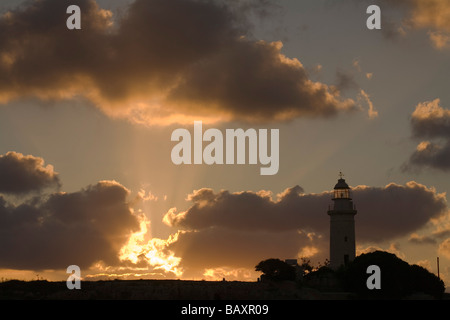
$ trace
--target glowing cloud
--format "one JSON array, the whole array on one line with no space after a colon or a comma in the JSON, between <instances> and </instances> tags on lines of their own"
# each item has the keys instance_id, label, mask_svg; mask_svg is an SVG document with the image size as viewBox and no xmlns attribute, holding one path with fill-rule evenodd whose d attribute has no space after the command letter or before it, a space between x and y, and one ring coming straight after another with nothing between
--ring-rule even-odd
<instances>
[{"instance_id":1,"label":"glowing cloud","mask_svg":"<svg viewBox=\"0 0 450 320\"><path fill-rule=\"evenodd\" d=\"M183 273L182 269L178 267L181 259L177 257L169 250L167 248L171 243L177 241L177 233L175 236L171 236L166 241L158 238L152 238L148 241L149 233L148 227L150 223L143 214L140 218L140 230L132 234L125 245L121 249L119 253L119 259L122 261L129 261L135 265L141 262L144 262L156 270L162 270L167 273L172 273L179 278Z\"/></svg>"},{"instance_id":2,"label":"glowing cloud","mask_svg":"<svg viewBox=\"0 0 450 320\"><path fill-rule=\"evenodd\" d=\"M373 119L378 117L378 111L376 111L372 102L370 99L369 95L362 89L360 91L360 98L366 102L368 106L368 115L370 119Z\"/></svg>"}]
</instances>

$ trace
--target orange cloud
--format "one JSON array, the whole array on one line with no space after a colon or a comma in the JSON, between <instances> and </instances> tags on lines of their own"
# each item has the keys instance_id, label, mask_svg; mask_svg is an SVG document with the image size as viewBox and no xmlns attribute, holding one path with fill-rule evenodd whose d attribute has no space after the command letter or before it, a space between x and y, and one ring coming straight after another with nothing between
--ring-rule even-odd
<instances>
[{"instance_id":1,"label":"orange cloud","mask_svg":"<svg viewBox=\"0 0 450 320\"><path fill-rule=\"evenodd\" d=\"M411 6L411 15L407 18L408 23L412 25L417 28L431 28L437 30L443 31L450 32L450 3L446 0L410 0L409 2Z\"/></svg>"},{"instance_id":2,"label":"orange cloud","mask_svg":"<svg viewBox=\"0 0 450 320\"><path fill-rule=\"evenodd\" d=\"M365 101L368 106L368 115L370 119L374 119L378 117L378 111L375 110L373 103L370 99L369 95L362 89L361 88L359 96L361 100Z\"/></svg>"},{"instance_id":3,"label":"orange cloud","mask_svg":"<svg viewBox=\"0 0 450 320\"><path fill-rule=\"evenodd\" d=\"M450 48L450 35L448 34L437 32L431 32L431 31L428 33L431 41L435 48L440 49Z\"/></svg>"},{"instance_id":4,"label":"orange cloud","mask_svg":"<svg viewBox=\"0 0 450 320\"><path fill-rule=\"evenodd\" d=\"M406 29L427 29L430 40L435 48L440 49L449 48L450 30L450 3L446 0L389 0L384 2L388 5L399 5L407 8L408 12L403 21L403 26L398 29L401 31L395 31L395 32L404 34Z\"/></svg>"}]
</instances>

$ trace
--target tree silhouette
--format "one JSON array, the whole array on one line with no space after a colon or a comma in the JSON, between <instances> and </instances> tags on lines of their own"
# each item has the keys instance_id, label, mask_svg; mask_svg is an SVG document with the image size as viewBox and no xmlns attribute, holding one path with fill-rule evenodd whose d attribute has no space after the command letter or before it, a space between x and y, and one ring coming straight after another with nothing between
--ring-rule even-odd
<instances>
[{"instance_id":1,"label":"tree silhouette","mask_svg":"<svg viewBox=\"0 0 450 320\"><path fill-rule=\"evenodd\" d=\"M312 265L310 260L306 258L301 258L301 262L300 267L302 271L303 274L307 274L313 271L314 269L314 267Z\"/></svg>"},{"instance_id":2,"label":"tree silhouette","mask_svg":"<svg viewBox=\"0 0 450 320\"><path fill-rule=\"evenodd\" d=\"M288 280L295 280L296 276L296 271L294 267L281 260L272 258L272 259L263 260L256 265L255 270L264 273L261 277L262 280L271 280L275 281Z\"/></svg>"},{"instance_id":3,"label":"tree silhouette","mask_svg":"<svg viewBox=\"0 0 450 320\"><path fill-rule=\"evenodd\" d=\"M445 287L443 281L436 276L420 266L414 265L410 265L393 254L382 251L376 251L371 253L363 254L355 258L343 274L344 282L347 290L355 293L361 298L392 299L400 299L414 293L423 293L438 298L442 297ZM373 289L371 290L367 288L366 281L369 276L366 269L371 265L376 265L380 267L381 273L381 289Z\"/></svg>"}]
</instances>

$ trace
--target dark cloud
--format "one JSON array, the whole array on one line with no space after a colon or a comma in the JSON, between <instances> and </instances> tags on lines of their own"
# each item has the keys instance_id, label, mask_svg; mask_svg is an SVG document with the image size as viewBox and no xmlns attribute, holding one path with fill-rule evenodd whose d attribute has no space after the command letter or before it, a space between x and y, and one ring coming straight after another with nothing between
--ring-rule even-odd
<instances>
[{"instance_id":1,"label":"dark cloud","mask_svg":"<svg viewBox=\"0 0 450 320\"><path fill-rule=\"evenodd\" d=\"M31 192L39 192L48 187L57 188L60 186L60 181L58 175L53 169L51 165L44 166L44 160L41 158L23 154L12 151L0 156L0 193L8 194L21 195Z\"/></svg>"},{"instance_id":2,"label":"dark cloud","mask_svg":"<svg viewBox=\"0 0 450 320\"><path fill-rule=\"evenodd\" d=\"M252 119L262 121L272 119L282 120L294 118L300 116L328 116L336 114L340 110L355 108L353 101L340 102L338 93L332 93L329 87L323 84L313 82L307 77L307 72L298 60L289 60L281 54L281 43L253 42L243 39L234 43L228 48L217 54L214 58L194 66L187 71L184 81L170 94L169 99L181 102L190 101L204 104L205 108L217 108L221 111L248 120Z\"/></svg>"},{"instance_id":3,"label":"dark cloud","mask_svg":"<svg viewBox=\"0 0 450 320\"><path fill-rule=\"evenodd\" d=\"M289 59L281 53L282 42L253 41L249 30L248 11L264 16L272 1L251 1L244 5L238 2L183 0L136 0L128 8L127 13L113 21L111 12L100 9L94 0L61 1L57 0L42 0L30 2L3 15L0 20L0 101L6 102L13 99L30 96L44 99L62 99L82 96L90 100L109 115L126 117L148 123L180 122L195 116L201 116L206 120L240 119L256 121L284 120L304 116L330 116L339 112L357 109L353 100L342 98L325 84L311 81L301 63L296 59ZM82 13L82 30L69 30L65 27L66 9L69 4L79 5Z\"/></svg>"},{"instance_id":4,"label":"dark cloud","mask_svg":"<svg viewBox=\"0 0 450 320\"><path fill-rule=\"evenodd\" d=\"M440 105L440 99L435 99L435 100L418 104L411 117L411 124L413 136L419 138L434 138L439 137L446 138L450 138L450 110L442 108Z\"/></svg>"},{"instance_id":5,"label":"dark cloud","mask_svg":"<svg viewBox=\"0 0 450 320\"><path fill-rule=\"evenodd\" d=\"M411 120L411 125L413 138L418 139L435 139L436 142L426 140L419 143L416 149L407 162L402 167L403 171L411 170L415 168L429 167L445 171L450 170L450 110L441 107L439 98L429 102L419 103L412 115Z\"/></svg>"},{"instance_id":6,"label":"dark cloud","mask_svg":"<svg viewBox=\"0 0 450 320\"><path fill-rule=\"evenodd\" d=\"M283 194L279 195L277 201L273 201L271 192L261 192L257 193L249 191L234 193L224 190L218 193L206 188L195 191L187 198L194 203L187 211L178 213L170 211L165 215L164 220L168 225L189 229L201 229L213 226L218 226L241 230L258 230L276 232L299 229L303 227L323 231L327 225L328 218L326 211L331 195L327 193L317 194L304 194L301 187L297 186L285 190ZM319 210L326 213L322 215L318 215Z\"/></svg>"},{"instance_id":7,"label":"dark cloud","mask_svg":"<svg viewBox=\"0 0 450 320\"><path fill-rule=\"evenodd\" d=\"M354 75L348 72L340 69L336 71L336 83L335 87L340 91L344 90L353 89L360 89L360 87L356 81ZM357 63L355 64L359 67Z\"/></svg>"},{"instance_id":8,"label":"dark cloud","mask_svg":"<svg viewBox=\"0 0 450 320\"><path fill-rule=\"evenodd\" d=\"M255 193L250 191L235 193L224 191L216 193L209 189L202 189L196 191L187 198L194 203L188 210L178 213L172 210L165 215L164 220L168 225L201 232L202 229L217 226L237 230L279 232L293 230L300 230L322 234L328 233L329 219L327 215L327 207L331 202L331 192L325 192L318 194L304 194L300 187L288 188L274 200L268 192ZM384 187L375 187L359 186L353 189L354 202L358 210L356 217L358 241L383 241L396 238L407 234L422 227L432 218L440 217L446 210L446 199L444 194L438 194L435 190L414 182L408 182L405 186L392 183Z\"/></svg>"},{"instance_id":9,"label":"dark cloud","mask_svg":"<svg viewBox=\"0 0 450 320\"><path fill-rule=\"evenodd\" d=\"M405 35L406 33L404 29L401 25L401 23L397 23L392 21L388 18L382 15L382 27L381 32L386 39L391 40L397 40L401 37Z\"/></svg>"},{"instance_id":10,"label":"dark cloud","mask_svg":"<svg viewBox=\"0 0 450 320\"><path fill-rule=\"evenodd\" d=\"M410 171L416 168L420 168L427 167L437 169L444 171L448 171L450 168L450 141L449 141L443 145L440 145L426 141L420 143L416 149L410 157L407 163L402 166L402 171Z\"/></svg>"},{"instance_id":11,"label":"dark cloud","mask_svg":"<svg viewBox=\"0 0 450 320\"><path fill-rule=\"evenodd\" d=\"M78 192L68 193L54 193L48 196L15 206L0 198L0 268L37 270L42 269L62 269L73 264L86 268L98 261L102 261L108 264L115 264L119 262L117 255L120 249L126 242L131 232L139 229L138 219L133 213L127 198L129 194L128 190L118 183L113 181L102 181Z\"/></svg>"},{"instance_id":12,"label":"dark cloud","mask_svg":"<svg viewBox=\"0 0 450 320\"><path fill-rule=\"evenodd\" d=\"M435 189L427 187L414 181L410 181L403 185L392 183L384 187L357 187L354 191L354 201L357 207L359 216L357 218L357 237L362 240L382 241L403 236L426 225L431 219L439 217L446 213L447 209L446 193L437 193Z\"/></svg>"},{"instance_id":13,"label":"dark cloud","mask_svg":"<svg viewBox=\"0 0 450 320\"><path fill-rule=\"evenodd\" d=\"M0 269L41 270L59 270L73 264L78 265L85 272L99 272L96 276L104 276L106 271L118 274L136 271L136 268L146 267L149 274L165 277L168 271L178 275L176 267L178 260L170 255L165 248L170 241L153 238L147 245L141 241L149 238L146 225L150 223L139 209L140 201L152 199L151 195L147 196L144 191L132 197L129 190L116 181L101 181L76 192L66 193L44 188L60 183L51 165L44 167L44 160L30 155L26 156L13 152L9 152L0 158L0 185L5 196L0 195ZM143 260L139 253L146 253L158 259ZM137 241L142 245L141 249L136 245Z\"/></svg>"}]
</instances>

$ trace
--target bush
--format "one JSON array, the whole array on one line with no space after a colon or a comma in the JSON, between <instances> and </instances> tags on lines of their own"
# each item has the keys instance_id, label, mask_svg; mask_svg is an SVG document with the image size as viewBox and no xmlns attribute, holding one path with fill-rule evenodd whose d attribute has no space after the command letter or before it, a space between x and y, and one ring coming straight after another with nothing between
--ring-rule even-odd
<instances>
[{"instance_id":1,"label":"bush","mask_svg":"<svg viewBox=\"0 0 450 320\"><path fill-rule=\"evenodd\" d=\"M268 260L261 261L255 268L256 271L260 271L264 274L261 277L262 280L271 280L275 281L290 280L294 281L296 277L296 271L294 267L290 265L285 262L278 259L266 259Z\"/></svg>"},{"instance_id":2,"label":"bush","mask_svg":"<svg viewBox=\"0 0 450 320\"><path fill-rule=\"evenodd\" d=\"M436 276L420 266L414 265L410 265L393 254L381 251L376 251L371 253L363 254L355 258L354 260L343 273L343 281L346 290L356 293L358 297L363 298L390 299L399 299L404 298L414 293L424 293L432 296L435 298L441 298L444 292L445 288L443 281ZM366 284L367 278L371 275L366 273L369 265L376 265L380 267L381 273L381 289L368 289Z\"/></svg>"}]
</instances>

